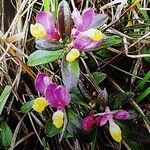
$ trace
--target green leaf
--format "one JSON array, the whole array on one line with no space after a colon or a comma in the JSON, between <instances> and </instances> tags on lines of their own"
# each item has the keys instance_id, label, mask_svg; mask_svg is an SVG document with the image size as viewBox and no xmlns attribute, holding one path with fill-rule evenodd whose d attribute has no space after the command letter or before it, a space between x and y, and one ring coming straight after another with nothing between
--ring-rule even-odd
<instances>
[{"instance_id":1,"label":"green leaf","mask_svg":"<svg viewBox=\"0 0 150 150\"><path fill-rule=\"evenodd\" d=\"M72 62L67 62L65 58L64 58L62 62L61 69L61 70L63 81L64 84L67 89L70 90L76 87L79 79L80 71L79 64L77 60L76 60Z\"/></svg>"},{"instance_id":2,"label":"green leaf","mask_svg":"<svg viewBox=\"0 0 150 150\"><path fill-rule=\"evenodd\" d=\"M100 50L101 51L101 50L106 48L112 46L118 45L122 43L122 38L120 36L114 35L110 35L106 36L106 38L104 40L103 44L98 47L92 50ZM101 53L102 52L97 52L97 53Z\"/></svg>"},{"instance_id":3,"label":"green leaf","mask_svg":"<svg viewBox=\"0 0 150 150\"><path fill-rule=\"evenodd\" d=\"M36 38L35 41L35 47L40 50L52 50L50 51L55 50L59 50L64 48L64 45L62 43L58 42L52 42L52 41L40 38Z\"/></svg>"},{"instance_id":4,"label":"green leaf","mask_svg":"<svg viewBox=\"0 0 150 150\"><path fill-rule=\"evenodd\" d=\"M69 109L67 111L68 120L74 125L79 128L81 128L81 122L82 118L77 115L73 110Z\"/></svg>"},{"instance_id":5,"label":"green leaf","mask_svg":"<svg viewBox=\"0 0 150 150\"><path fill-rule=\"evenodd\" d=\"M2 146L6 147L10 145L11 144L12 136L13 136L12 132L10 128L4 120L0 125L0 142Z\"/></svg>"},{"instance_id":6,"label":"green leaf","mask_svg":"<svg viewBox=\"0 0 150 150\"><path fill-rule=\"evenodd\" d=\"M32 100L30 101L29 101L22 106L21 108L21 112L24 113L25 113L29 112L32 108L33 104L33 100Z\"/></svg>"},{"instance_id":7,"label":"green leaf","mask_svg":"<svg viewBox=\"0 0 150 150\"><path fill-rule=\"evenodd\" d=\"M101 83L106 77L106 74L101 72L95 72L91 73L91 74L95 80L97 84Z\"/></svg>"},{"instance_id":8,"label":"green leaf","mask_svg":"<svg viewBox=\"0 0 150 150\"><path fill-rule=\"evenodd\" d=\"M50 120L49 118L45 126L45 132L48 137L52 137L59 133L61 133L59 132L63 129L61 128L56 128L53 124L51 117Z\"/></svg>"},{"instance_id":9,"label":"green leaf","mask_svg":"<svg viewBox=\"0 0 150 150\"><path fill-rule=\"evenodd\" d=\"M82 97L80 95L78 90L78 94L75 90L73 90L71 96L72 103L83 106L91 110L91 107L83 101Z\"/></svg>"},{"instance_id":10,"label":"green leaf","mask_svg":"<svg viewBox=\"0 0 150 150\"><path fill-rule=\"evenodd\" d=\"M10 86L6 86L1 94L0 99L0 117L1 115L1 114L5 105L6 102L10 94L11 90L12 87Z\"/></svg>"},{"instance_id":11,"label":"green leaf","mask_svg":"<svg viewBox=\"0 0 150 150\"><path fill-rule=\"evenodd\" d=\"M30 55L28 59L28 63L26 63L30 66L35 66L43 64L50 63L57 60L62 58L63 54L63 50L51 51L42 50L38 50L36 51Z\"/></svg>"},{"instance_id":12,"label":"green leaf","mask_svg":"<svg viewBox=\"0 0 150 150\"><path fill-rule=\"evenodd\" d=\"M111 97L109 99L109 105L111 109L111 110L115 110L120 108L121 105L121 107L129 101L134 95L134 93L130 92L125 92L123 93L121 92L113 95L111 95Z\"/></svg>"},{"instance_id":13,"label":"green leaf","mask_svg":"<svg viewBox=\"0 0 150 150\"><path fill-rule=\"evenodd\" d=\"M106 48L110 46L114 46L122 43L122 38L120 36L112 35L114 36L109 35L111 36L107 36L103 43L100 47L102 48L100 49Z\"/></svg>"},{"instance_id":14,"label":"green leaf","mask_svg":"<svg viewBox=\"0 0 150 150\"><path fill-rule=\"evenodd\" d=\"M150 94L150 87L148 87L145 91L141 92L139 96L137 97L135 101L138 103L142 101L144 98Z\"/></svg>"},{"instance_id":15,"label":"green leaf","mask_svg":"<svg viewBox=\"0 0 150 150\"><path fill-rule=\"evenodd\" d=\"M147 81L150 79L150 70L144 77L138 85L136 86L134 91L137 91L135 92L142 90Z\"/></svg>"},{"instance_id":16,"label":"green leaf","mask_svg":"<svg viewBox=\"0 0 150 150\"><path fill-rule=\"evenodd\" d=\"M50 0L44 0L44 11L50 11Z\"/></svg>"},{"instance_id":17,"label":"green leaf","mask_svg":"<svg viewBox=\"0 0 150 150\"><path fill-rule=\"evenodd\" d=\"M108 58L112 57L112 53L113 54L110 50L105 49L101 49L101 50L97 52L98 55L104 58Z\"/></svg>"},{"instance_id":18,"label":"green leaf","mask_svg":"<svg viewBox=\"0 0 150 150\"><path fill-rule=\"evenodd\" d=\"M70 132L66 131L65 130L63 137L67 139L72 138L74 137Z\"/></svg>"}]
</instances>

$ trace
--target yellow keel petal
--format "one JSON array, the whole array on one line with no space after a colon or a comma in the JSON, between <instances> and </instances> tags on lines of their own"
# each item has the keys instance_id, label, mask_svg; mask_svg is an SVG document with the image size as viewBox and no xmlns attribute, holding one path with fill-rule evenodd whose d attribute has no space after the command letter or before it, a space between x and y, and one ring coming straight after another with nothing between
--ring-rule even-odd
<instances>
[{"instance_id":1,"label":"yellow keel petal","mask_svg":"<svg viewBox=\"0 0 150 150\"><path fill-rule=\"evenodd\" d=\"M122 140L121 131L120 127L112 120L110 121L109 122L109 130L112 137L115 141L120 142Z\"/></svg>"}]
</instances>

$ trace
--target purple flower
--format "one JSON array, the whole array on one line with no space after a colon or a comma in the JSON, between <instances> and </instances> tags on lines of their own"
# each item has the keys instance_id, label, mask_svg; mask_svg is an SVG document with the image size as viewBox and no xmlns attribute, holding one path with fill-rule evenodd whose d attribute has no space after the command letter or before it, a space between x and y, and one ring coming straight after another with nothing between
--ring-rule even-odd
<instances>
[{"instance_id":1,"label":"purple flower","mask_svg":"<svg viewBox=\"0 0 150 150\"><path fill-rule=\"evenodd\" d=\"M45 94L46 99L51 107L54 107L58 109L62 109L63 108L69 104L71 98L68 90L64 87L60 85L54 84L56 83L52 83L48 85L46 89Z\"/></svg>"},{"instance_id":2,"label":"purple flower","mask_svg":"<svg viewBox=\"0 0 150 150\"><path fill-rule=\"evenodd\" d=\"M58 34L57 26L55 26L54 18L53 17L51 13L49 12L40 11L40 13L39 11L36 17L36 23L35 25L31 24L30 30L32 35L37 38L44 38L54 41L59 41L60 37L59 32Z\"/></svg>"},{"instance_id":3,"label":"purple flower","mask_svg":"<svg viewBox=\"0 0 150 150\"><path fill-rule=\"evenodd\" d=\"M126 111L121 109L114 111L110 111L109 107L107 106L105 109L105 110L104 114L103 112L101 116L101 113L98 117L102 118L100 119L99 120L99 125L101 126L106 124L109 120L114 119L121 120L125 120L129 118L129 113Z\"/></svg>"},{"instance_id":4,"label":"purple flower","mask_svg":"<svg viewBox=\"0 0 150 150\"><path fill-rule=\"evenodd\" d=\"M36 90L44 94L46 99L51 107L54 107L60 109L58 108L63 108L69 104L71 98L69 92L64 86L58 85L57 84L52 82L52 80L48 75L44 73L39 73L41 74L38 74L35 80L35 86Z\"/></svg>"},{"instance_id":5,"label":"purple flower","mask_svg":"<svg viewBox=\"0 0 150 150\"><path fill-rule=\"evenodd\" d=\"M67 106L70 102L71 97L69 91L63 86L55 84L57 83L52 83L52 79L46 74L44 73L40 73L42 74L38 74L35 80L35 86L36 90L44 94L45 98L38 98L34 100L34 104L33 109L39 112L42 112L48 104L49 105L52 107L58 108L57 109L57 111L53 114L52 118L54 126L57 128L61 128L63 124L64 118L64 113L63 113L65 106Z\"/></svg>"},{"instance_id":6,"label":"purple flower","mask_svg":"<svg viewBox=\"0 0 150 150\"><path fill-rule=\"evenodd\" d=\"M80 51L86 51L92 48L94 48L102 44L102 41L104 36L101 31L98 30L94 24L95 24L95 19L97 22L97 15L95 14L93 9L89 8L85 10L84 10L82 14L80 14L80 13L77 9L73 11L72 15L73 21L74 19L75 28L73 28L72 32L73 38L74 36L73 47L79 50Z\"/></svg>"},{"instance_id":7,"label":"purple flower","mask_svg":"<svg viewBox=\"0 0 150 150\"><path fill-rule=\"evenodd\" d=\"M129 114L128 112L121 109L119 110L114 111L110 111L109 107L108 106L105 108L105 112L103 113L97 114L98 116L96 119L96 125L98 125L102 126L106 124L108 121L109 123L109 130L112 137L115 141L120 142L122 138L121 134L121 130L119 126L115 123L113 119L124 120L129 118Z\"/></svg>"}]
</instances>

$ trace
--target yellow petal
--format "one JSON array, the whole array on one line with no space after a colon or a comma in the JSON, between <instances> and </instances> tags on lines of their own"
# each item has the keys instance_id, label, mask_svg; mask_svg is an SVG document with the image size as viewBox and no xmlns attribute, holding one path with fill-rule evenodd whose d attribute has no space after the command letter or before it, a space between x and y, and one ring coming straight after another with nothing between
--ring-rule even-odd
<instances>
[{"instance_id":1,"label":"yellow petal","mask_svg":"<svg viewBox=\"0 0 150 150\"><path fill-rule=\"evenodd\" d=\"M104 37L103 33L97 29L92 28L88 30L81 34L84 36L84 35L89 37L93 40L95 41L99 41L103 39Z\"/></svg>"},{"instance_id":2,"label":"yellow petal","mask_svg":"<svg viewBox=\"0 0 150 150\"><path fill-rule=\"evenodd\" d=\"M64 116L63 112L59 110L57 110L53 115L52 117L53 123L56 128L61 128L63 124L63 120Z\"/></svg>"},{"instance_id":3,"label":"yellow petal","mask_svg":"<svg viewBox=\"0 0 150 150\"><path fill-rule=\"evenodd\" d=\"M109 130L112 137L115 141L120 142L122 140L121 131L120 127L112 120L110 120L109 123Z\"/></svg>"},{"instance_id":4,"label":"yellow petal","mask_svg":"<svg viewBox=\"0 0 150 150\"><path fill-rule=\"evenodd\" d=\"M45 29L41 24L37 23L35 25L31 24L30 29L30 31L32 35L33 36L37 38L44 38L46 35L46 30Z\"/></svg>"},{"instance_id":5,"label":"yellow petal","mask_svg":"<svg viewBox=\"0 0 150 150\"><path fill-rule=\"evenodd\" d=\"M80 52L78 50L73 48L73 50L72 48L68 54L67 53L66 60L69 62L71 62L78 58L80 56Z\"/></svg>"},{"instance_id":6,"label":"yellow petal","mask_svg":"<svg viewBox=\"0 0 150 150\"><path fill-rule=\"evenodd\" d=\"M41 97L40 97L38 98L37 98L34 100L32 108L36 111L38 112L42 112L48 104L48 103L45 98Z\"/></svg>"}]
</instances>

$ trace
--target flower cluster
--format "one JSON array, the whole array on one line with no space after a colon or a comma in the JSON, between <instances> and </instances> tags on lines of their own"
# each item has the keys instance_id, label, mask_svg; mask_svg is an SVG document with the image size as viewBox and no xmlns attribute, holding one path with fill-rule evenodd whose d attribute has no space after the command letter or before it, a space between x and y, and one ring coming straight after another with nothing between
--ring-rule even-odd
<instances>
[{"instance_id":1,"label":"flower cluster","mask_svg":"<svg viewBox=\"0 0 150 150\"><path fill-rule=\"evenodd\" d=\"M72 18L74 22L74 27L72 30L71 38L72 40L70 46L70 50L67 55L66 58L67 61L70 62L74 61L76 59L80 56L80 52L84 51L88 51L89 49L94 48L102 44L102 41L104 37L103 33L94 26L95 20L97 20L97 16L92 8L87 8L89 9L85 9L82 14L76 9L74 10L72 14ZM44 38L48 40L50 40L54 42L56 41L60 41L60 36L58 26L58 22L57 20L55 24L54 18L50 12L47 12L41 11L37 14L36 18L36 22L35 25L31 24L30 29L31 34L36 38Z\"/></svg>"},{"instance_id":2,"label":"flower cluster","mask_svg":"<svg viewBox=\"0 0 150 150\"><path fill-rule=\"evenodd\" d=\"M58 128L62 127L63 123L64 115L63 110L64 112L65 106L67 106L70 102L70 98L71 100L68 90L64 89L66 88L62 86L52 82L52 80L47 74L43 73L42 73L38 75L37 76L35 80L35 87L37 91L42 93L44 96L45 97L36 98L34 101L33 105L33 109L37 111L37 112L41 112L46 108L44 107L48 106L48 105L52 107L57 108L57 111L53 114L52 118L53 122L54 125Z\"/></svg>"},{"instance_id":3,"label":"flower cluster","mask_svg":"<svg viewBox=\"0 0 150 150\"><path fill-rule=\"evenodd\" d=\"M119 126L115 123L114 119L121 120L125 120L129 118L129 113L126 111L121 109L113 111L110 111L109 107L107 106L104 113L100 113L96 114L93 112L90 113L89 116L85 117L82 121L82 126L84 130L88 131L92 130L93 126L94 128L94 123L97 126L102 126L106 124L108 121L109 123L109 131L112 137L115 141L120 142L122 138L121 134L121 130Z\"/></svg>"}]
</instances>

